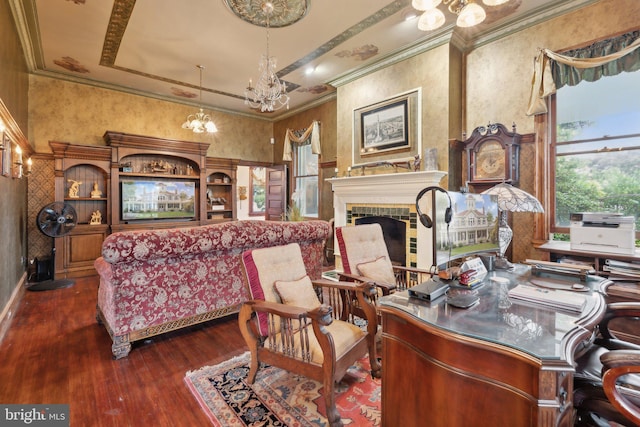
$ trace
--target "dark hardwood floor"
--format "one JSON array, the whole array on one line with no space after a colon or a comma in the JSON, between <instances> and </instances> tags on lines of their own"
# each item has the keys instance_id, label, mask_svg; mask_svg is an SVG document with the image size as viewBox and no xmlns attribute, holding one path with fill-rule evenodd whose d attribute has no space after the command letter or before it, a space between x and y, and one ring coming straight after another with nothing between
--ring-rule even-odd
<instances>
[{"instance_id":1,"label":"dark hardwood floor","mask_svg":"<svg viewBox=\"0 0 640 427\"><path fill-rule=\"evenodd\" d=\"M180 331L170 333L136 344L127 358L113 361L111 354L111 341L105 328L97 323L95 317L98 277L76 279L75 285L69 288L40 292L26 292L8 332L0 345L0 403L37 404L65 403L70 405L70 426L203 426L211 424L184 383L185 372L207 365L214 365L247 350L239 331L236 315Z\"/></svg>"}]
</instances>

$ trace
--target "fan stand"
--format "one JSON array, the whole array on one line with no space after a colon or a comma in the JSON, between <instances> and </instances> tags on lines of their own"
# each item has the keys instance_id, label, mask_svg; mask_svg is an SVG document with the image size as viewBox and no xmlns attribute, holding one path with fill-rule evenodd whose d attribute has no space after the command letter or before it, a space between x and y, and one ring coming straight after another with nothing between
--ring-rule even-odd
<instances>
[{"instance_id":1,"label":"fan stand","mask_svg":"<svg viewBox=\"0 0 640 427\"><path fill-rule=\"evenodd\" d=\"M70 279L55 279L55 255L56 251L55 244L55 237L53 240L51 256L51 279L40 282L36 282L30 285L25 288L30 291L44 291L65 288L73 286L75 283L75 281Z\"/></svg>"}]
</instances>

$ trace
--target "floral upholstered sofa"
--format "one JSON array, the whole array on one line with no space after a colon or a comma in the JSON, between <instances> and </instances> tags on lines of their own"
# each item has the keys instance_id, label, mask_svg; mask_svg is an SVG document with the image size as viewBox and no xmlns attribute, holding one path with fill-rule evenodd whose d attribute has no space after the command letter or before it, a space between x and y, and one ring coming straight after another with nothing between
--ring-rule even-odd
<instances>
[{"instance_id":1,"label":"floral upholstered sofa","mask_svg":"<svg viewBox=\"0 0 640 427\"><path fill-rule=\"evenodd\" d=\"M247 249L281 245L296 242L300 245L308 274L312 278L320 278L322 273L323 245L330 232L329 222L319 220L295 222L251 221L245 220L187 228L116 232L107 237L102 246L102 256L95 261L95 267L100 277L97 308L97 321L105 325L113 341L112 352L116 359L126 357L130 351L132 342L238 312L242 303L249 299L249 290L242 268L241 255Z\"/></svg>"}]
</instances>

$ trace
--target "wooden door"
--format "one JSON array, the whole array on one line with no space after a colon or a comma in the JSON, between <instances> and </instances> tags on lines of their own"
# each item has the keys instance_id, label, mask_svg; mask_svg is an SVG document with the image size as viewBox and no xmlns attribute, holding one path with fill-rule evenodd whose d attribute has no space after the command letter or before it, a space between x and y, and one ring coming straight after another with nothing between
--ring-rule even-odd
<instances>
[{"instance_id":1,"label":"wooden door","mask_svg":"<svg viewBox=\"0 0 640 427\"><path fill-rule=\"evenodd\" d=\"M285 211L287 203L287 173L286 165L277 165L266 169L266 198L265 219L277 221L284 219Z\"/></svg>"}]
</instances>

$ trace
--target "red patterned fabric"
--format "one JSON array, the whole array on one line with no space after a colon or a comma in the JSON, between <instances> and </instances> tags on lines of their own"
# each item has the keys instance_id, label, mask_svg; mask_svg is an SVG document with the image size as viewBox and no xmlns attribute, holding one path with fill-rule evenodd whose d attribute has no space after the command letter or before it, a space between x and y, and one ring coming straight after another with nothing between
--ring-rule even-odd
<instances>
[{"instance_id":1,"label":"red patterned fabric","mask_svg":"<svg viewBox=\"0 0 640 427\"><path fill-rule=\"evenodd\" d=\"M248 249L281 245L297 241L300 245L308 275L312 278L320 278L322 271L323 245L330 232L330 225L325 221L281 222L265 221L236 221L190 228L118 232L106 237L102 247L102 256L95 261L95 267L100 276L100 286L98 292L98 305L113 336L120 336L151 327L217 310L232 309L224 313L237 312L241 304L249 298L248 286L242 269L241 254Z\"/></svg>"}]
</instances>

